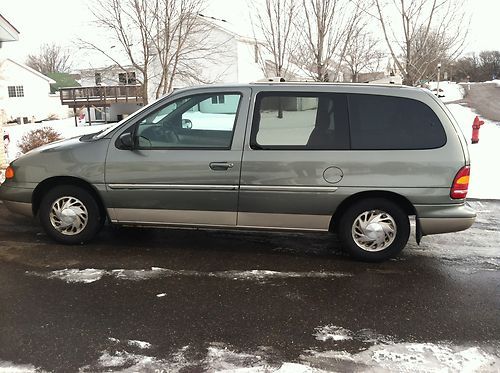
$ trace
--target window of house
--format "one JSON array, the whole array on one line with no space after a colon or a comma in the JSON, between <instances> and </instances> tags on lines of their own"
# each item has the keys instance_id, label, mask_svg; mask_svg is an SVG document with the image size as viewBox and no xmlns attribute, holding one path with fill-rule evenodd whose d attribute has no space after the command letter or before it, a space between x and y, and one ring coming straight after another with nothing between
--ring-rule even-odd
<instances>
[{"instance_id":1,"label":"window of house","mask_svg":"<svg viewBox=\"0 0 500 373\"><path fill-rule=\"evenodd\" d=\"M212 100L212 104L224 104L225 102L225 96L223 95L219 95L217 96L213 96L211 100Z\"/></svg>"},{"instance_id":2,"label":"window of house","mask_svg":"<svg viewBox=\"0 0 500 373\"><path fill-rule=\"evenodd\" d=\"M377 149L382 150L405 149L429 149L441 147L446 143L446 135L439 119L430 107L419 101L400 97L360 94L349 94L349 112L351 128L351 143L352 149L361 150Z\"/></svg>"},{"instance_id":3,"label":"window of house","mask_svg":"<svg viewBox=\"0 0 500 373\"><path fill-rule=\"evenodd\" d=\"M143 149L170 149L174 148L189 149L230 149L241 95L237 93L229 93L221 95L195 95L182 98L168 104L155 111L139 122L135 131L139 147ZM225 105L221 106L219 101L224 101ZM214 104L214 96L218 99Z\"/></svg>"},{"instance_id":4,"label":"window of house","mask_svg":"<svg viewBox=\"0 0 500 373\"><path fill-rule=\"evenodd\" d=\"M8 93L9 97L24 97L24 87L22 86L8 86Z\"/></svg>"},{"instance_id":5,"label":"window of house","mask_svg":"<svg viewBox=\"0 0 500 373\"><path fill-rule=\"evenodd\" d=\"M122 72L124 73L119 73L118 76L119 84L123 85L132 84L136 84L137 82L136 77L136 73L134 72Z\"/></svg>"},{"instance_id":6,"label":"window of house","mask_svg":"<svg viewBox=\"0 0 500 373\"><path fill-rule=\"evenodd\" d=\"M102 74L99 72L95 72L95 83L96 85L100 85L102 82Z\"/></svg>"},{"instance_id":7,"label":"window of house","mask_svg":"<svg viewBox=\"0 0 500 373\"><path fill-rule=\"evenodd\" d=\"M254 115L251 137L251 148L256 149L326 150L349 149L349 136L347 106L345 94L317 94L301 93L291 94L265 93L258 95Z\"/></svg>"}]
</instances>

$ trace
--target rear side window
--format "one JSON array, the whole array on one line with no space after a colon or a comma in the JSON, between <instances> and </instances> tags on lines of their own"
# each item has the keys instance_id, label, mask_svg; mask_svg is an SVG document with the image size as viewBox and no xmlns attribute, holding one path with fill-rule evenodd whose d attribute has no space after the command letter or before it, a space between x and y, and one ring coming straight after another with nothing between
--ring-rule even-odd
<instances>
[{"instance_id":1,"label":"rear side window","mask_svg":"<svg viewBox=\"0 0 500 373\"><path fill-rule=\"evenodd\" d=\"M355 150L369 150L373 149L384 150L409 150L438 148L446 144L446 134L440 121L432 109L422 102L406 98L398 97L360 94L350 94L348 96L351 131L351 148Z\"/></svg>"},{"instance_id":2,"label":"rear side window","mask_svg":"<svg viewBox=\"0 0 500 373\"><path fill-rule=\"evenodd\" d=\"M257 96L251 136L251 145L252 149L311 150L332 150L349 148L349 138L347 104L347 99L345 95L338 94L294 93L262 93Z\"/></svg>"}]
</instances>

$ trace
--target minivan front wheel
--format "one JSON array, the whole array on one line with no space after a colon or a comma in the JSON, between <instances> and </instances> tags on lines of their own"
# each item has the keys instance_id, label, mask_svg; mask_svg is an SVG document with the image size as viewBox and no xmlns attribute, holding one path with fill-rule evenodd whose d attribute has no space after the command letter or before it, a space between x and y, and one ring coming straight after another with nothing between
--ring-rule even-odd
<instances>
[{"instance_id":1,"label":"minivan front wheel","mask_svg":"<svg viewBox=\"0 0 500 373\"><path fill-rule=\"evenodd\" d=\"M349 207L344 213L340 219L338 230L338 235L343 247L350 255L359 260L376 262L388 259L397 255L405 246L408 240L410 232L410 227L408 215L395 203L389 200L381 198L371 198L358 201Z\"/></svg>"},{"instance_id":2,"label":"minivan front wheel","mask_svg":"<svg viewBox=\"0 0 500 373\"><path fill-rule=\"evenodd\" d=\"M86 242L92 239L102 227L103 219L100 212L99 207L93 196L86 190L80 187L69 185L54 187L43 197L40 205L39 214L40 221L44 229L49 236L60 243L69 244L77 244Z\"/></svg>"}]
</instances>

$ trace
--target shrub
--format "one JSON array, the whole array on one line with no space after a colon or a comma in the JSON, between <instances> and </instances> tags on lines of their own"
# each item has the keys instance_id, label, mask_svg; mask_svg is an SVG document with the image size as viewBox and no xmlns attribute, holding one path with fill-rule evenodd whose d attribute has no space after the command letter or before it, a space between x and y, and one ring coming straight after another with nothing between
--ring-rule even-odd
<instances>
[{"instance_id":1,"label":"shrub","mask_svg":"<svg viewBox=\"0 0 500 373\"><path fill-rule=\"evenodd\" d=\"M17 144L23 154L31 150L39 147L43 145L51 143L58 140L62 139L59 133L50 127L43 127L43 128L32 130L25 134Z\"/></svg>"}]
</instances>

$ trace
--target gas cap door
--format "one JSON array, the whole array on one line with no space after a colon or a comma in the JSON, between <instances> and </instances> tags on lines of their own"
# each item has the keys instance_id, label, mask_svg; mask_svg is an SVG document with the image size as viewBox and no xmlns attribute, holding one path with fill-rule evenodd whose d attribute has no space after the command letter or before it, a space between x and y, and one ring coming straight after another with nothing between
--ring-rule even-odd
<instances>
[{"instance_id":1,"label":"gas cap door","mask_svg":"<svg viewBox=\"0 0 500 373\"><path fill-rule=\"evenodd\" d=\"M342 170L340 168L333 166L326 168L323 173L323 177L325 181L331 184L335 184L341 181L344 175Z\"/></svg>"}]
</instances>

